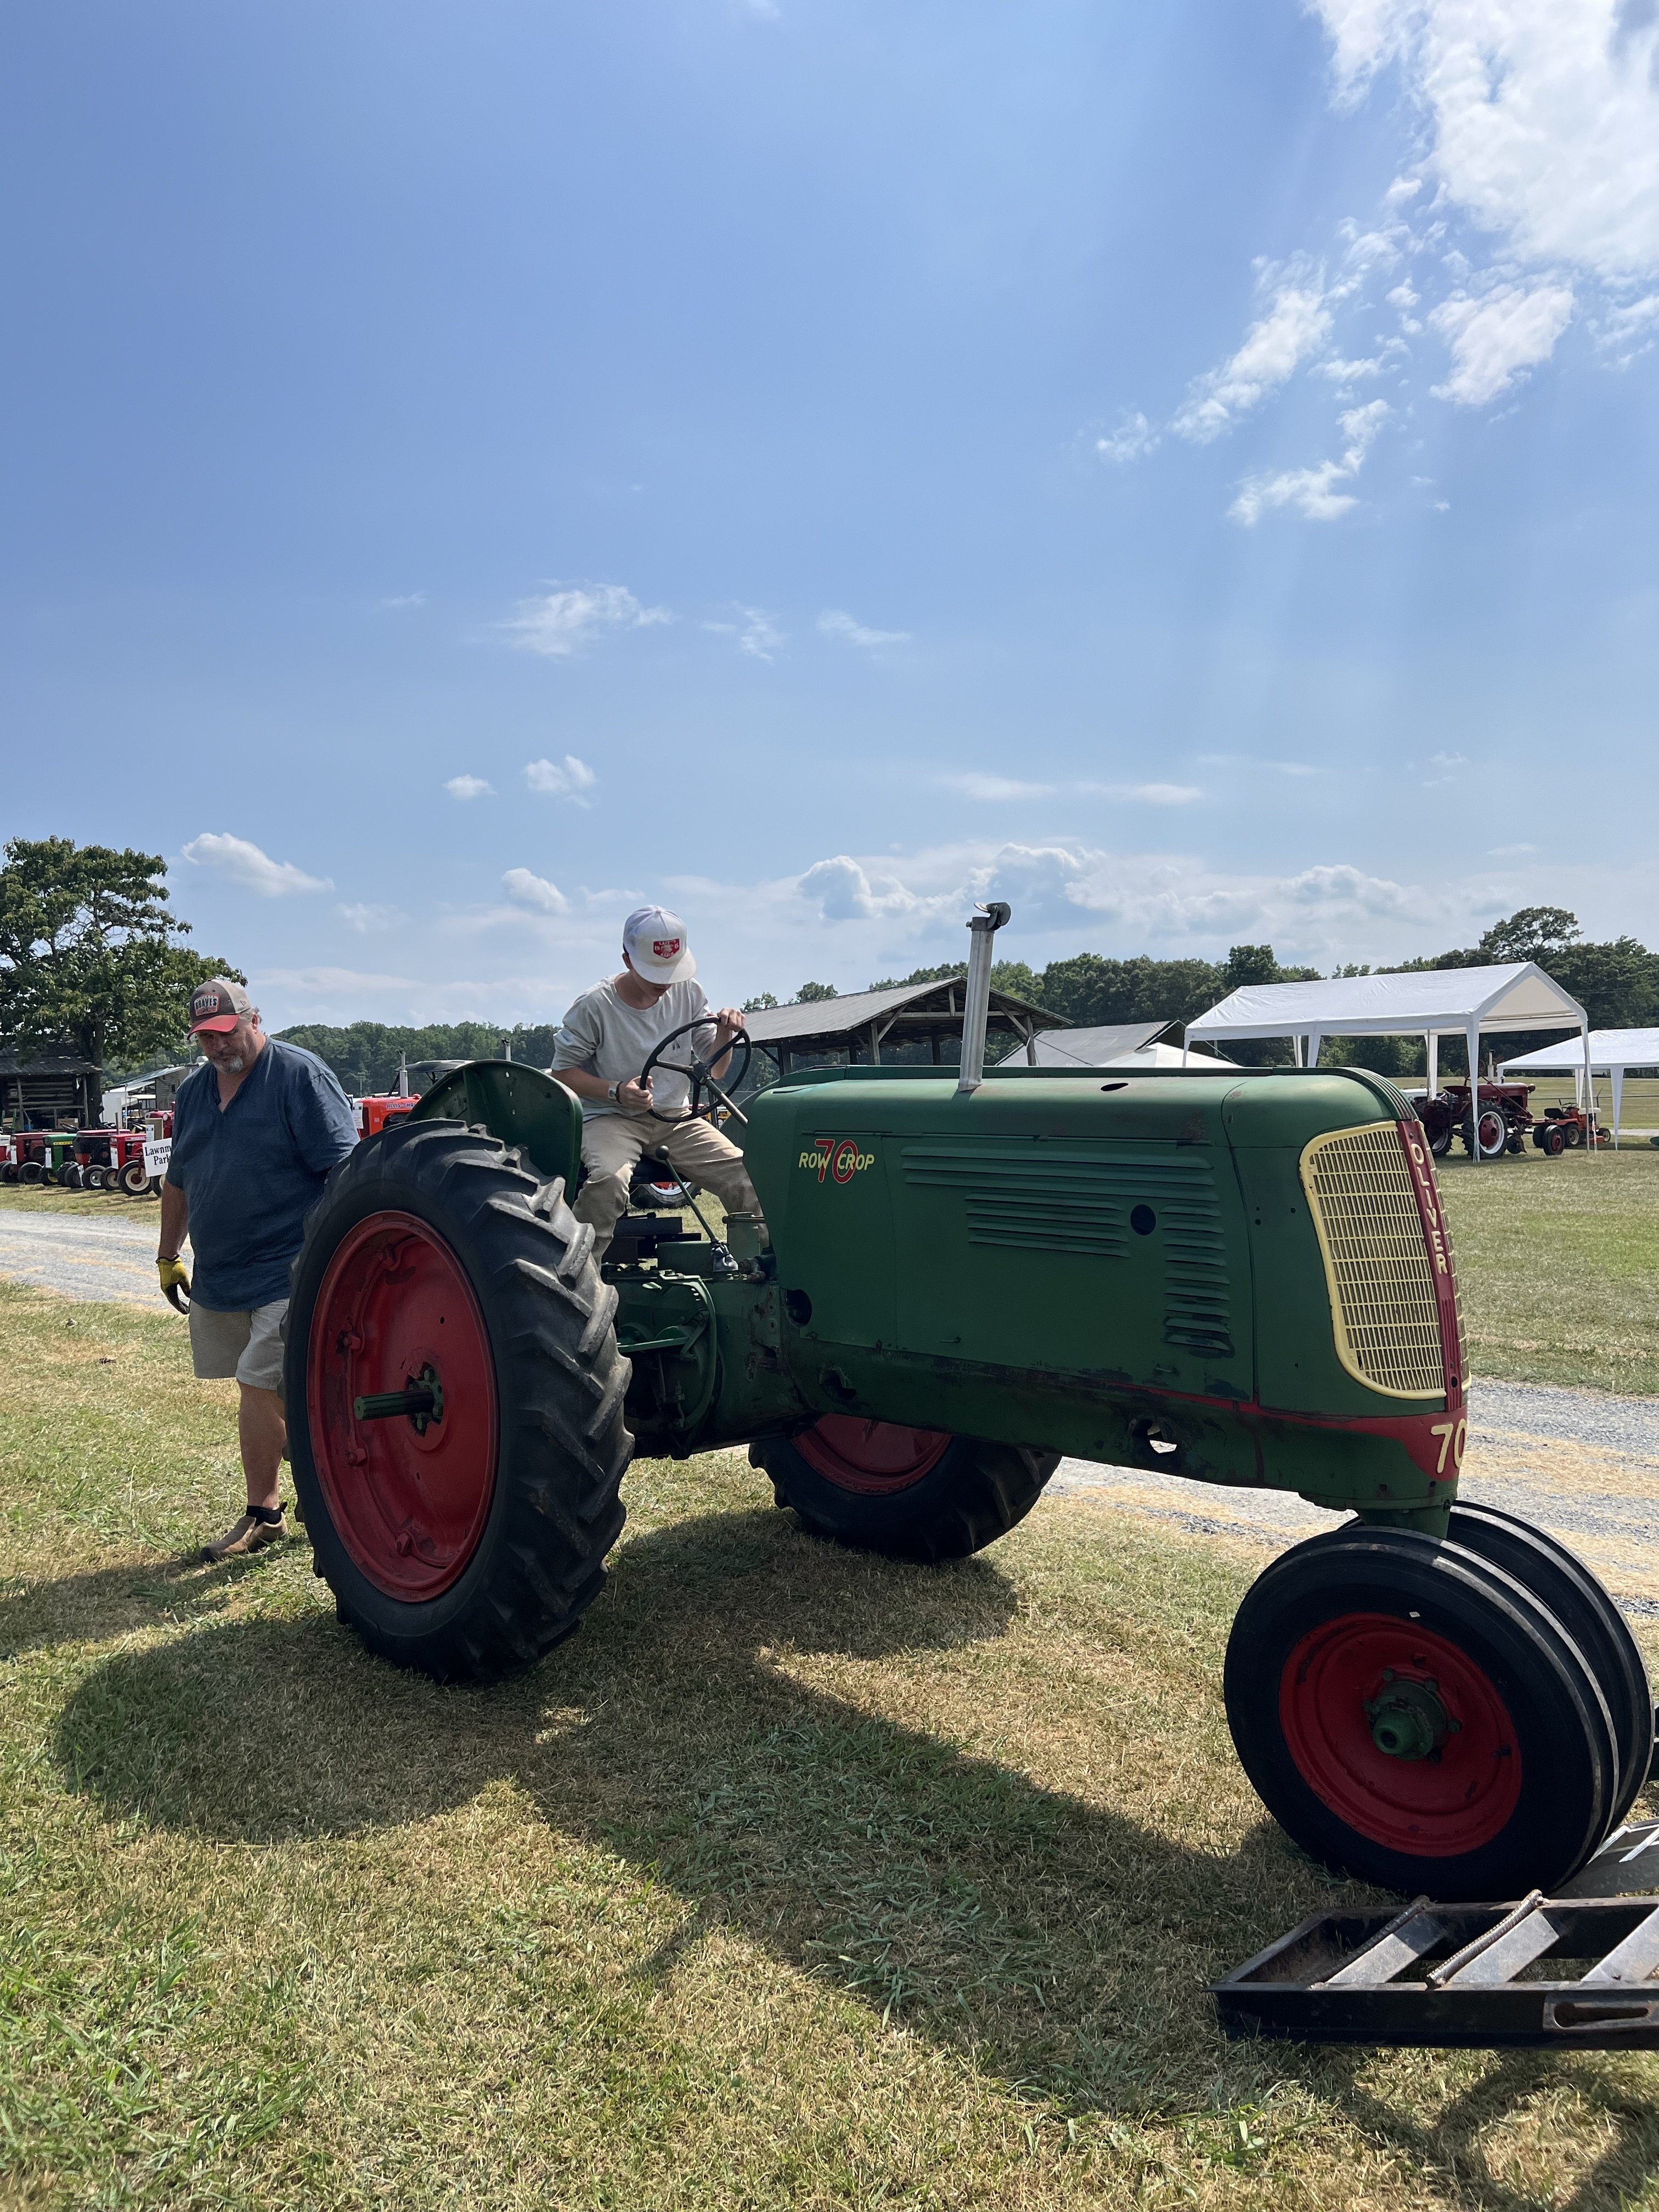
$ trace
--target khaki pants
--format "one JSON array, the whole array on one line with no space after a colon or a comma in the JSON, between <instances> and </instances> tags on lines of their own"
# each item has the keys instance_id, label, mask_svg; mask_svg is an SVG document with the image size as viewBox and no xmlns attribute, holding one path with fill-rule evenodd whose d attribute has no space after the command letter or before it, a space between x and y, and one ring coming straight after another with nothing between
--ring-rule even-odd
<instances>
[{"instance_id":1,"label":"khaki pants","mask_svg":"<svg viewBox=\"0 0 1659 2212\"><path fill-rule=\"evenodd\" d=\"M643 1115L605 1114L584 1119L581 1151L587 1177L572 1208L578 1219L590 1223L595 1230L594 1258L603 1258L627 1204L629 1186L634 1167L645 1153L665 1157L678 1175L711 1190L728 1212L744 1211L760 1217L760 1202L737 1147L701 1119L669 1125Z\"/></svg>"}]
</instances>

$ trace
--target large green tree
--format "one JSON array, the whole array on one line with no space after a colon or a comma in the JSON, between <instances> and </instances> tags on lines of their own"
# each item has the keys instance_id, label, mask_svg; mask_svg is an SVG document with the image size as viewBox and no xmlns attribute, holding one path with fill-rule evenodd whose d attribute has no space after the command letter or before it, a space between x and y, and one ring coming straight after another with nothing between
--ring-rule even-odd
<instances>
[{"instance_id":1,"label":"large green tree","mask_svg":"<svg viewBox=\"0 0 1659 2212\"><path fill-rule=\"evenodd\" d=\"M190 929L171 912L161 856L49 838L9 842L0 867L0 1040L21 1056L68 1049L104 1068L133 1066L180 1042L187 1030L190 996L199 982L215 973L238 975L223 963L203 957L179 942Z\"/></svg>"}]
</instances>

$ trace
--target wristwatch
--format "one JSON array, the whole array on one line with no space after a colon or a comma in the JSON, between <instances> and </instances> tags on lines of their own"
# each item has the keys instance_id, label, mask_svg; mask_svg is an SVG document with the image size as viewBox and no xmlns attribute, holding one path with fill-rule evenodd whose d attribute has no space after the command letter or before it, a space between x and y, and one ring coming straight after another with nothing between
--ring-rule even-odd
<instances>
[{"instance_id":1,"label":"wristwatch","mask_svg":"<svg viewBox=\"0 0 1659 2212\"><path fill-rule=\"evenodd\" d=\"M605 1095L609 1102L614 1104L618 1103L622 1080L618 1079L611 1082L609 1085Z\"/></svg>"}]
</instances>

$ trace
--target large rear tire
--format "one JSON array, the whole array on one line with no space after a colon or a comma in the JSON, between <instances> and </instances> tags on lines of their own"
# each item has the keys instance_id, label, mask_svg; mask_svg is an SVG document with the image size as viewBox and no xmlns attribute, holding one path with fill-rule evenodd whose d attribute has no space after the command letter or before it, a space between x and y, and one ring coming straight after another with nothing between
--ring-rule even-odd
<instances>
[{"instance_id":1,"label":"large rear tire","mask_svg":"<svg viewBox=\"0 0 1659 2212\"><path fill-rule=\"evenodd\" d=\"M624 1522L617 1490L633 1449L623 1408L630 1369L616 1348L616 1291L601 1282L592 1258L592 1232L565 1206L562 1180L544 1184L496 1139L454 1122L398 1120L355 1149L331 1173L293 1270L284 1376L294 1474L319 1573L332 1589L339 1613L378 1654L441 1680L490 1678L532 1662L574 1631L605 1580L604 1562ZM434 1411L359 1417L360 1401L421 1387L439 1395Z\"/></svg>"},{"instance_id":2,"label":"large rear tire","mask_svg":"<svg viewBox=\"0 0 1659 2212\"><path fill-rule=\"evenodd\" d=\"M1606 1698L1617 1742L1620 1771L1609 1817L1610 1827L1623 1820L1646 1780L1654 1752L1654 1708L1651 1689L1641 1653L1618 1606L1594 1574L1571 1552L1543 1530L1490 1505L1462 1499L1451 1509L1449 1540L1477 1553L1521 1583L1566 1631L1586 1660Z\"/></svg>"},{"instance_id":3,"label":"large rear tire","mask_svg":"<svg viewBox=\"0 0 1659 2212\"><path fill-rule=\"evenodd\" d=\"M1462 1545L1403 1531L1349 1527L1296 1547L1271 1565L1247 1594L1233 1626L1224 1667L1226 1712L1242 1764L1268 1809L1300 1847L1328 1865L1386 1888L1449 1900L1512 1898L1535 1886L1550 1892L1583 1865L1609 1829L1620 1773L1613 1724L1590 1667L1568 1632L1520 1582Z\"/></svg>"},{"instance_id":4,"label":"large rear tire","mask_svg":"<svg viewBox=\"0 0 1659 2212\"><path fill-rule=\"evenodd\" d=\"M1059 1455L847 1416L830 1414L791 1440L767 1439L750 1447L750 1462L771 1476L777 1504L792 1508L809 1531L848 1546L902 1559L935 1562L969 1556L1003 1535L1029 1513L1059 1462Z\"/></svg>"}]
</instances>

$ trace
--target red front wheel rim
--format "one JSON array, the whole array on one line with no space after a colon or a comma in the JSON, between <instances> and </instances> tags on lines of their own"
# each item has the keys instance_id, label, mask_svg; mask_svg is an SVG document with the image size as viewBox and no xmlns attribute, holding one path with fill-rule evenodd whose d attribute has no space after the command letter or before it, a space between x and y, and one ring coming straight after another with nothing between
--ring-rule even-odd
<instances>
[{"instance_id":1,"label":"red front wheel rim","mask_svg":"<svg viewBox=\"0 0 1659 2212\"><path fill-rule=\"evenodd\" d=\"M348 1232L329 1262L313 1310L308 1343L307 1413L313 1463L332 1523L353 1563L378 1589L406 1603L427 1602L450 1589L464 1572L482 1535L494 1497L499 1423L494 1362L481 1310L459 1258L434 1229L411 1214L387 1212L369 1216ZM407 1415L360 1422L353 1411L357 1398L404 1390L429 1368L442 1385L443 1415L420 1429Z\"/></svg>"},{"instance_id":2,"label":"red front wheel rim","mask_svg":"<svg viewBox=\"0 0 1659 2212\"><path fill-rule=\"evenodd\" d=\"M1513 1723L1503 1698L1479 1662L1448 1639L1392 1615L1355 1613L1328 1620L1301 1638L1285 1662L1279 1688L1279 1720L1285 1741L1301 1778L1316 1796L1351 1829L1375 1844L1409 1856L1451 1857L1480 1849L1497 1838L1514 1815L1522 1789L1522 1759Z\"/></svg>"},{"instance_id":3,"label":"red front wheel rim","mask_svg":"<svg viewBox=\"0 0 1659 2212\"><path fill-rule=\"evenodd\" d=\"M845 1415L827 1415L793 1439L795 1449L812 1469L837 1487L862 1495L888 1495L903 1491L918 1483L936 1467L954 1439L950 1434Z\"/></svg>"}]
</instances>

